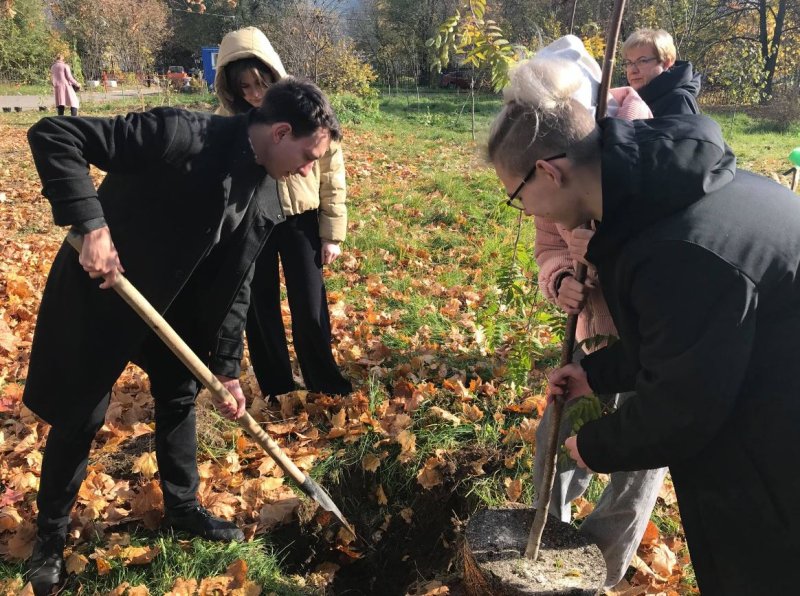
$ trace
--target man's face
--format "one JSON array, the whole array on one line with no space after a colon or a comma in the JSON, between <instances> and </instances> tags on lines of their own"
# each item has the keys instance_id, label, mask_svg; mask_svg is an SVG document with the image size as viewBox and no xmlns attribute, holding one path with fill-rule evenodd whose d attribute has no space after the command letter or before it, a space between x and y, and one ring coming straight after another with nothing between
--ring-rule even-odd
<instances>
[{"instance_id":1,"label":"man's face","mask_svg":"<svg viewBox=\"0 0 800 596\"><path fill-rule=\"evenodd\" d=\"M632 87L637 91L641 90L647 84L656 77L661 74L671 66L666 64L659 59L655 47L645 45L633 47L625 53L623 64L629 84Z\"/></svg>"},{"instance_id":2,"label":"man's face","mask_svg":"<svg viewBox=\"0 0 800 596\"><path fill-rule=\"evenodd\" d=\"M322 128L317 129L313 134L307 136L295 137L292 132L290 124L284 123L277 123L272 125L257 125L251 128L250 135L257 163L263 166L272 177L278 179L294 174L305 176L309 174L315 162L327 152L330 144L330 131Z\"/></svg>"}]
</instances>

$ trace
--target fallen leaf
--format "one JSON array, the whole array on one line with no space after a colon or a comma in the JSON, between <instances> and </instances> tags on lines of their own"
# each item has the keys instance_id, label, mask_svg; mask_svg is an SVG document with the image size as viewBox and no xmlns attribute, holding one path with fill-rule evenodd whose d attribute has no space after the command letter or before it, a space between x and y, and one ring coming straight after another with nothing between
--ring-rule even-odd
<instances>
[{"instance_id":1,"label":"fallen leaf","mask_svg":"<svg viewBox=\"0 0 800 596\"><path fill-rule=\"evenodd\" d=\"M80 553L73 552L65 559L65 568L68 574L82 574L88 564L88 558Z\"/></svg>"},{"instance_id":2,"label":"fallen leaf","mask_svg":"<svg viewBox=\"0 0 800 596\"><path fill-rule=\"evenodd\" d=\"M413 509L409 507L405 507L400 511L400 515L407 524L411 524L414 514Z\"/></svg>"},{"instance_id":3,"label":"fallen leaf","mask_svg":"<svg viewBox=\"0 0 800 596\"><path fill-rule=\"evenodd\" d=\"M666 578L670 577L677 563L677 557L663 542L655 546L651 563L651 567L656 574L662 577Z\"/></svg>"},{"instance_id":4,"label":"fallen leaf","mask_svg":"<svg viewBox=\"0 0 800 596\"><path fill-rule=\"evenodd\" d=\"M462 405L462 411L464 415L468 420L472 422L476 422L480 420L484 417L484 413L477 405L464 403Z\"/></svg>"},{"instance_id":5,"label":"fallen leaf","mask_svg":"<svg viewBox=\"0 0 800 596\"><path fill-rule=\"evenodd\" d=\"M583 497L579 497L572 502L576 509L575 519L582 519L588 516L594 509L595 505Z\"/></svg>"},{"instance_id":6,"label":"fallen leaf","mask_svg":"<svg viewBox=\"0 0 800 596\"><path fill-rule=\"evenodd\" d=\"M236 588L242 587L245 583L247 576L248 567L246 562L242 559L237 559L226 568L226 575L231 576L234 580L231 587Z\"/></svg>"},{"instance_id":7,"label":"fallen leaf","mask_svg":"<svg viewBox=\"0 0 800 596\"><path fill-rule=\"evenodd\" d=\"M519 432L522 440L531 445L535 445L536 441L536 431L538 427L539 421L538 419L526 418L519 424Z\"/></svg>"},{"instance_id":8,"label":"fallen leaf","mask_svg":"<svg viewBox=\"0 0 800 596\"><path fill-rule=\"evenodd\" d=\"M372 454L367 454L362 460L362 468L366 471L375 472L379 466L381 462L380 458Z\"/></svg>"},{"instance_id":9,"label":"fallen leaf","mask_svg":"<svg viewBox=\"0 0 800 596\"><path fill-rule=\"evenodd\" d=\"M504 483L506 491L506 495L511 502L517 502L521 496L522 492L522 484L521 479L517 478L512 480L511 478L505 478Z\"/></svg>"},{"instance_id":10,"label":"fallen leaf","mask_svg":"<svg viewBox=\"0 0 800 596\"><path fill-rule=\"evenodd\" d=\"M36 537L36 528L34 524L28 521L21 523L8 541L5 554L12 560L25 560L29 558L32 552Z\"/></svg>"},{"instance_id":11,"label":"fallen leaf","mask_svg":"<svg viewBox=\"0 0 800 596\"><path fill-rule=\"evenodd\" d=\"M437 457L429 457L422 468L419 471L417 475L417 481L420 485L429 490L439 485L443 482L443 475L437 470L441 463Z\"/></svg>"},{"instance_id":12,"label":"fallen leaf","mask_svg":"<svg viewBox=\"0 0 800 596\"><path fill-rule=\"evenodd\" d=\"M461 419L457 416L437 406L432 406L429 410L430 413L437 417L450 423L454 426L459 426L461 423Z\"/></svg>"},{"instance_id":13,"label":"fallen leaf","mask_svg":"<svg viewBox=\"0 0 800 596\"><path fill-rule=\"evenodd\" d=\"M19 341L8 326L4 319L0 316L0 353L12 354L16 351Z\"/></svg>"},{"instance_id":14,"label":"fallen leaf","mask_svg":"<svg viewBox=\"0 0 800 596\"><path fill-rule=\"evenodd\" d=\"M178 578L173 585L171 591L165 593L165 596L194 596L197 592L198 585L197 584L197 580L191 579Z\"/></svg>"},{"instance_id":15,"label":"fallen leaf","mask_svg":"<svg viewBox=\"0 0 800 596\"><path fill-rule=\"evenodd\" d=\"M660 539L660 533L656 525L649 519L645 531L641 540L641 545L653 545L657 543Z\"/></svg>"},{"instance_id":16,"label":"fallen leaf","mask_svg":"<svg viewBox=\"0 0 800 596\"><path fill-rule=\"evenodd\" d=\"M158 470L158 466L155 452L150 452L144 453L137 458L134 463L132 468L132 472L142 474L146 479L152 479Z\"/></svg>"},{"instance_id":17,"label":"fallen leaf","mask_svg":"<svg viewBox=\"0 0 800 596\"><path fill-rule=\"evenodd\" d=\"M381 484L379 484L376 490L376 495L377 501L379 505L384 506L388 504L388 500L386 496L383 488Z\"/></svg>"},{"instance_id":18,"label":"fallen leaf","mask_svg":"<svg viewBox=\"0 0 800 596\"><path fill-rule=\"evenodd\" d=\"M414 458L414 454L416 453L416 437L410 430L404 430L398 434L396 440L401 446L401 451L397 458L401 462L407 462Z\"/></svg>"}]
</instances>

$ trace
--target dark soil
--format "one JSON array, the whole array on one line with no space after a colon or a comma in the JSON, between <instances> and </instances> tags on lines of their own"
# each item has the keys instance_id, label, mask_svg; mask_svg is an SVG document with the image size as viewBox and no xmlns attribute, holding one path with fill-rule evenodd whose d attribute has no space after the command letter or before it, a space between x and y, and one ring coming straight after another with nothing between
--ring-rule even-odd
<instances>
[{"instance_id":1,"label":"dark soil","mask_svg":"<svg viewBox=\"0 0 800 596\"><path fill-rule=\"evenodd\" d=\"M487 509L473 516L467 527L466 534L467 557L471 555L482 578L477 576L473 583L480 584L485 577L487 588L483 593L499 594L550 595L562 594L589 595L597 594L602 587L605 579L605 563L599 548L585 539L571 525L549 518L544 530L539 556L536 561L524 557L529 534L535 515L535 509ZM468 584L472 578L466 577Z\"/></svg>"},{"instance_id":2,"label":"dark soil","mask_svg":"<svg viewBox=\"0 0 800 596\"><path fill-rule=\"evenodd\" d=\"M356 560L335 548L336 526L321 527L317 521L320 517L318 510L315 519L308 521L309 511L301 511L297 523L273 530L270 536L272 545L283 550L285 571L309 573L322 563L331 562L340 565L329 593L344 596L373 595L406 595L414 584L423 584L426 580L437 579L448 584L453 595L463 594L457 576L463 536L460 531L460 520L466 519L476 506L457 491L460 481L470 473L472 462L485 458L489 460L483 467L488 473L501 464L500 458L483 450L458 453L453 462L455 468L441 486L429 491L414 483L406 489L406 494L390 494L388 506L379 506L375 498L376 483L373 475L358 468L346 470L337 483L327 481L324 486L356 531L359 538L351 545L364 554ZM409 524L399 513L405 506L414 512Z\"/></svg>"}]
</instances>

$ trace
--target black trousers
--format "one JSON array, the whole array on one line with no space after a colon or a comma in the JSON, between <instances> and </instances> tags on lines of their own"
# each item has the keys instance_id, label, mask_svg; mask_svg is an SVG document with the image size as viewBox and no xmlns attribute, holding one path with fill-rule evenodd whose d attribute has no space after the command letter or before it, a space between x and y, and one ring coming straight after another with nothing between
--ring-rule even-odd
<instances>
[{"instance_id":1,"label":"black trousers","mask_svg":"<svg viewBox=\"0 0 800 596\"><path fill-rule=\"evenodd\" d=\"M65 110L65 106L61 105L62 106L57 106L57 115L62 116L64 115ZM78 114L78 108L74 107L70 107L70 112L71 116L77 116Z\"/></svg>"},{"instance_id":2,"label":"black trousers","mask_svg":"<svg viewBox=\"0 0 800 596\"><path fill-rule=\"evenodd\" d=\"M155 408L155 440L160 479L166 509L179 510L197 505L196 494L199 484L196 456L197 445L196 430L195 401L200 384L154 333L145 340L137 361L149 375ZM99 402L88 419L79 424L66 426L55 423L51 428L44 451L37 503L39 511L37 523L40 532L66 532L71 512L81 484L84 480L92 441L103 423L109 402L110 391ZM192 346L193 323L192 292L183 292L165 316L177 331Z\"/></svg>"},{"instance_id":3,"label":"black trousers","mask_svg":"<svg viewBox=\"0 0 800 596\"><path fill-rule=\"evenodd\" d=\"M352 385L341 374L331 352L331 336L327 297L322 274L321 245L317 210L310 210L298 215L288 217L285 222L275 227L257 261L251 288L251 301L246 330L251 359L263 395L279 395L295 389L281 310L279 270L279 259L282 264L292 322L292 338L306 388L311 391L332 394L344 394L352 392Z\"/></svg>"}]
</instances>

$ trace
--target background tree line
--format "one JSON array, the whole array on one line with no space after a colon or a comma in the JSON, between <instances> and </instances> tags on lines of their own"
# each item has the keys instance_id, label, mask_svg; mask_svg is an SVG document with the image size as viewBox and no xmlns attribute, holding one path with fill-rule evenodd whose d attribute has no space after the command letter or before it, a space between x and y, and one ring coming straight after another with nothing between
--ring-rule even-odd
<instances>
[{"instance_id":1,"label":"background tree line","mask_svg":"<svg viewBox=\"0 0 800 596\"><path fill-rule=\"evenodd\" d=\"M139 73L173 64L195 67L202 46L218 44L224 33L249 24L263 28L291 72L310 77L331 90L354 90L365 94L376 76L382 84L437 85L440 77L431 73L432 55L425 42L435 36L439 25L465 6L463 0L0 0L0 78L22 81L45 80L55 52L73 50L87 77L97 78L103 70ZM775 95L796 98L800 82L800 3L795 0L629 0L623 23L623 39L639 27L661 27L673 34L681 59L690 60L704 76L704 93L714 100L737 103L765 102ZM487 0L486 14L500 25L507 40L533 50L570 31L582 37L596 56L602 56L602 38L610 17L611 3L585 0ZM618 83L625 82L620 71Z\"/></svg>"}]
</instances>

